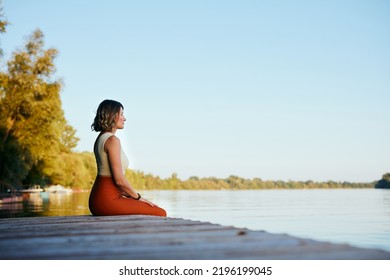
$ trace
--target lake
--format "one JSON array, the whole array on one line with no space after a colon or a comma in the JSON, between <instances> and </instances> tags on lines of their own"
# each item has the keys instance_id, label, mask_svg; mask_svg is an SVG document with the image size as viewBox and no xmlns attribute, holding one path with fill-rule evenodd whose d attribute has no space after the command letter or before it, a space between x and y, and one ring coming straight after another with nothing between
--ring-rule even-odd
<instances>
[{"instance_id":1,"label":"lake","mask_svg":"<svg viewBox=\"0 0 390 280\"><path fill-rule=\"evenodd\" d=\"M378 248L390 251L390 190L376 189L315 189L313 190L241 190L237 191L213 190L181 190L177 191L167 190L143 191L143 196L155 202L167 210L168 216L209 222L246 228L254 230L264 230L271 233L286 233L291 235L336 243L348 243L355 246L366 248ZM81 215L90 214L88 207L88 193L59 194L53 193L33 193L26 196L23 203L7 204L0 205L0 218L19 217Z\"/></svg>"}]
</instances>

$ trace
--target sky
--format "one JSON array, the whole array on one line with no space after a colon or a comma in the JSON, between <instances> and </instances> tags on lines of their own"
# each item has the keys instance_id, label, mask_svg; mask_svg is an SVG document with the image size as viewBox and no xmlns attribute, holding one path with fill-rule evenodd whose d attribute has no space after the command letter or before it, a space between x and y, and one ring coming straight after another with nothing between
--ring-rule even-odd
<instances>
[{"instance_id":1,"label":"sky","mask_svg":"<svg viewBox=\"0 0 390 280\"><path fill-rule=\"evenodd\" d=\"M115 99L123 104L126 118L125 129L118 132L123 148L130 160L129 168L165 178L175 173L183 180L191 176L225 178L231 175L267 180L372 182L379 179L390 170L390 2L385 0L273 1L225 0L151 1L68 0L64 1L38 0L3 0L3 13L10 24L0 40L4 53L3 62L9 59L14 51L23 46L29 35L38 28L45 34L45 48L55 47L58 51L55 77L64 80L61 95L63 109L67 120L76 130L80 139L76 151L91 151L97 134L90 129L98 104L105 99Z\"/></svg>"}]
</instances>

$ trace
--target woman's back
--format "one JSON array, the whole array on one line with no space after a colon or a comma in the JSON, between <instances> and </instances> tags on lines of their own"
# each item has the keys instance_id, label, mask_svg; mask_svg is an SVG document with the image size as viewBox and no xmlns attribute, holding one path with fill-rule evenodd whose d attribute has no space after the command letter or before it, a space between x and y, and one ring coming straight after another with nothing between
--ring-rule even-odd
<instances>
[{"instance_id":1,"label":"woman's back","mask_svg":"<svg viewBox=\"0 0 390 280\"><path fill-rule=\"evenodd\" d=\"M114 134L107 132L108 133L103 133L96 141L94 148L95 159L96 159L98 175L103 176L112 176L110 167L107 153L105 150L105 144L108 138L114 136ZM124 173L129 164L127 156L126 156L121 147L121 160L123 173Z\"/></svg>"}]
</instances>

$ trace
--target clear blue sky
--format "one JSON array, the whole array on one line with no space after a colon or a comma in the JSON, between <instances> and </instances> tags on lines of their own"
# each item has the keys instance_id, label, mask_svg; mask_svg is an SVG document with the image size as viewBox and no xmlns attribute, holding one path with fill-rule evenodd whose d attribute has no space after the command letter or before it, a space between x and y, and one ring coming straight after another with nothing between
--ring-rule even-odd
<instances>
[{"instance_id":1,"label":"clear blue sky","mask_svg":"<svg viewBox=\"0 0 390 280\"><path fill-rule=\"evenodd\" d=\"M379 179L390 169L390 2L385 0L317 1L212 1L99 1L3 0L3 11L10 24L7 33L1 36L1 44L7 60L13 51L24 44L26 37L39 27L45 35L46 47L56 47L60 53L56 60L57 76L65 80L62 95L63 107L67 120L75 128L80 139L77 151L91 151L96 134L89 129L98 105L105 98L118 100L125 106L126 128L118 134L131 161L131 168L166 178L175 171L183 180L191 176L224 178L233 175L249 178L259 177L265 180L297 180L369 182Z\"/></svg>"}]
</instances>

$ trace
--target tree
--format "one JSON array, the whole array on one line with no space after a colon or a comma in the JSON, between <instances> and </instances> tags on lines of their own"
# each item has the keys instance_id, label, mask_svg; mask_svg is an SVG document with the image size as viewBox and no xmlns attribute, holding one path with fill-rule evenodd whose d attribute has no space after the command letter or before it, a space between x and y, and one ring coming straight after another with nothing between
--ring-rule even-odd
<instances>
[{"instance_id":1,"label":"tree","mask_svg":"<svg viewBox=\"0 0 390 280\"><path fill-rule=\"evenodd\" d=\"M2 7L1 8L2 1L0 1L0 33L4 33L6 32L6 28L8 24L8 23L5 19L3 14ZM2 55L2 51L0 48L0 56Z\"/></svg>"},{"instance_id":2,"label":"tree","mask_svg":"<svg viewBox=\"0 0 390 280\"><path fill-rule=\"evenodd\" d=\"M375 188L381 188L390 189L390 173L387 173L383 175L381 180L380 180L375 184Z\"/></svg>"},{"instance_id":3,"label":"tree","mask_svg":"<svg viewBox=\"0 0 390 280\"><path fill-rule=\"evenodd\" d=\"M3 180L20 184L26 177L34 181L40 179L50 180L48 174L44 174L45 166L58 156L60 152L68 152L76 145L78 140L75 136L75 130L66 123L60 97L61 81L51 78L55 71L54 60L59 52L55 48L44 49L44 35L38 28L27 41L23 49L14 52L12 58L7 64L7 72L0 72L0 151L2 155L0 162L0 175Z\"/></svg>"}]
</instances>

